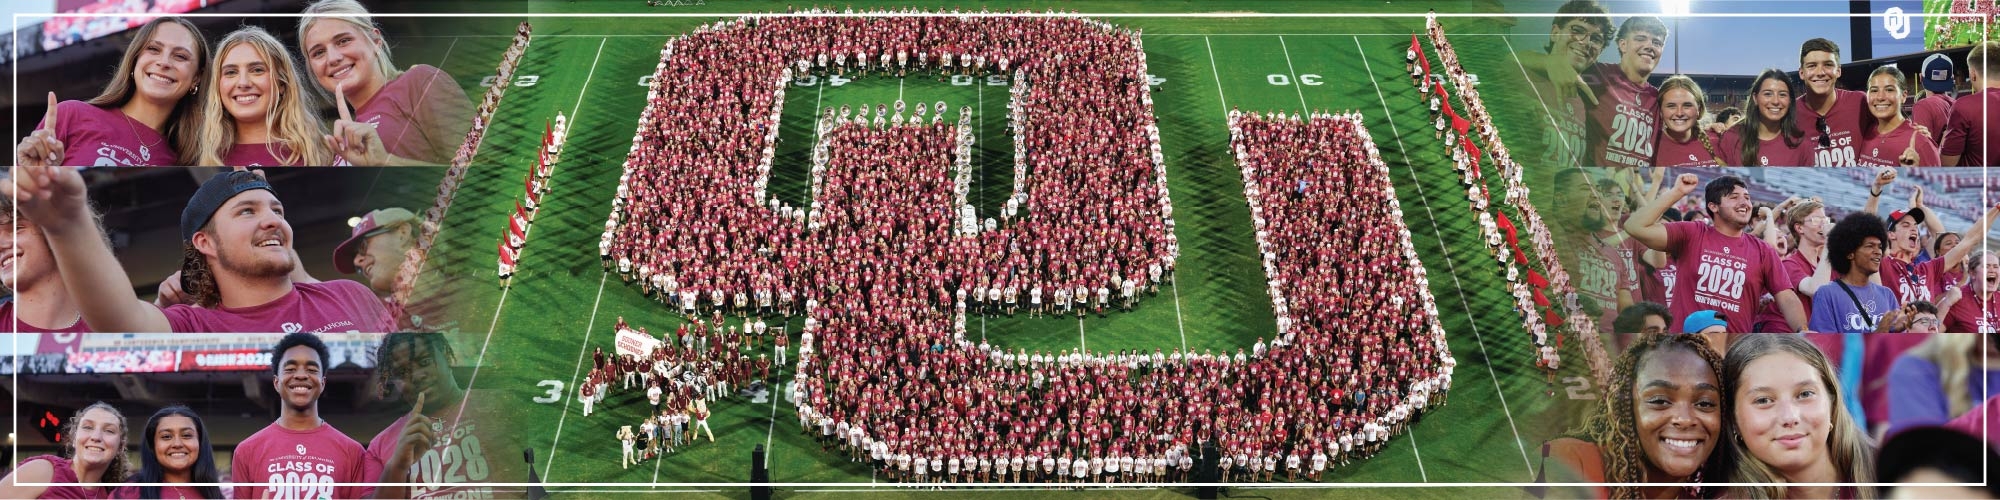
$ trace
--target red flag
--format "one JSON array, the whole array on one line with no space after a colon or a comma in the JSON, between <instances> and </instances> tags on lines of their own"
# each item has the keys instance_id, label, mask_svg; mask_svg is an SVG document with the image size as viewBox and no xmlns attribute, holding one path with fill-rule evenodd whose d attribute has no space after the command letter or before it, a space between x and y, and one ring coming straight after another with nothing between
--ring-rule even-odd
<instances>
[{"instance_id":1,"label":"red flag","mask_svg":"<svg viewBox=\"0 0 2000 500\"><path fill-rule=\"evenodd\" d=\"M522 219L518 218L510 217L510 226L509 233L510 235L518 238L524 236L525 231L521 224Z\"/></svg>"},{"instance_id":2,"label":"red flag","mask_svg":"<svg viewBox=\"0 0 2000 500\"><path fill-rule=\"evenodd\" d=\"M1546 312L1545 321L1550 327L1561 327L1564 323L1563 318L1558 315L1554 309L1551 309ZM1558 341L1560 341L1560 336L1558 336Z\"/></svg>"},{"instance_id":3,"label":"red flag","mask_svg":"<svg viewBox=\"0 0 2000 500\"><path fill-rule=\"evenodd\" d=\"M1455 113L1451 115L1453 129L1462 137L1467 135L1471 123ZM1468 139L1467 144L1471 143ZM1468 148L1472 150L1477 148Z\"/></svg>"},{"instance_id":4,"label":"red flag","mask_svg":"<svg viewBox=\"0 0 2000 500\"><path fill-rule=\"evenodd\" d=\"M1414 53L1421 55L1422 51L1418 36L1414 33L1412 33L1410 41L1410 46L1408 50Z\"/></svg>"},{"instance_id":5,"label":"red flag","mask_svg":"<svg viewBox=\"0 0 2000 500\"><path fill-rule=\"evenodd\" d=\"M498 243L499 262L505 265L513 266L517 257L508 245L506 241L502 241Z\"/></svg>"},{"instance_id":6,"label":"red flag","mask_svg":"<svg viewBox=\"0 0 2000 500\"><path fill-rule=\"evenodd\" d=\"M524 191L531 193L535 191L533 182L535 175L535 173L532 169L525 178L524 176Z\"/></svg>"},{"instance_id":7,"label":"red flag","mask_svg":"<svg viewBox=\"0 0 2000 500\"><path fill-rule=\"evenodd\" d=\"M1548 286L1549 284L1545 277L1540 274L1536 271L1529 269L1527 275L1528 283L1535 287L1539 288Z\"/></svg>"},{"instance_id":8,"label":"red flag","mask_svg":"<svg viewBox=\"0 0 2000 500\"><path fill-rule=\"evenodd\" d=\"M545 119L545 132L542 143L543 143L544 149L553 142L553 131L551 122L547 119Z\"/></svg>"},{"instance_id":9,"label":"red flag","mask_svg":"<svg viewBox=\"0 0 2000 500\"><path fill-rule=\"evenodd\" d=\"M1437 95L1444 99L1448 100L1449 96L1445 86L1444 87L1441 82L1439 83L1435 83L1435 88Z\"/></svg>"},{"instance_id":10,"label":"red flag","mask_svg":"<svg viewBox=\"0 0 2000 500\"><path fill-rule=\"evenodd\" d=\"M1422 70L1423 74L1427 77L1431 72L1426 54L1419 48L1417 52L1419 62L1419 66Z\"/></svg>"},{"instance_id":11,"label":"red flag","mask_svg":"<svg viewBox=\"0 0 2000 500\"><path fill-rule=\"evenodd\" d=\"M1516 244L1513 248L1513 255L1516 261L1520 265L1525 266L1529 264L1529 260L1525 253Z\"/></svg>"},{"instance_id":12,"label":"red flag","mask_svg":"<svg viewBox=\"0 0 2000 500\"><path fill-rule=\"evenodd\" d=\"M515 217L523 219L527 218L527 214L524 208L518 199L516 202L516 210Z\"/></svg>"},{"instance_id":13,"label":"red flag","mask_svg":"<svg viewBox=\"0 0 2000 500\"><path fill-rule=\"evenodd\" d=\"M1533 300L1536 305L1540 307L1547 307L1552 303L1543 295L1541 287L1533 287L1532 292Z\"/></svg>"}]
</instances>

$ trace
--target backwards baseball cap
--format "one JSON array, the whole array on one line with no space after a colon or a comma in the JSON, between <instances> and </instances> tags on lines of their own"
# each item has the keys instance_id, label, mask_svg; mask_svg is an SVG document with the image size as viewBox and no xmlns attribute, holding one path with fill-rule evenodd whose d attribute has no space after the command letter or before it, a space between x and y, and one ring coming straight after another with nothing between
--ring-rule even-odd
<instances>
[{"instance_id":1,"label":"backwards baseball cap","mask_svg":"<svg viewBox=\"0 0 2000 500\"><path fill-rule=\"evenodd\" d=\"M225 171L216 174L198 188L183 211L180 218L181 232L184 243L191 243L192 236L210 221L213 215L226 202L237 195L251 190L262 189L270 192L275 196L276 192L263 177L248 171Z\"/></svg>"},{"instance_id":2,"label":"backwards baseball cap","mask_svg":"<svg viewBox=\"0 0 2000 500\"><path fill-rule=\"evenodd\" d=\"M1934 93L1948 93L1954 91L1954 79L1953 75L1954 65L1949 57L1941 53L1929 55L1923 62L1919 78L1924 88Z\"/></svg>"},{"instance_id":3,"label":"backwards baseball cap","mask_svg":"<svg viewBox=\"0 0 2000 500\"><path fill-rule=\"evenodd\" d=\"M367 238L387 231L401 224L415 220L414 213L402 208L393 207L371 211L365 215L353 229L350 237L337 246L333 255L336 270L344 274L354 274L357 270L352 262L362 242Z\"/></svg>"},{"instance_id":4,"label":"backwards baseball cap","mask_svg":"<svg viewBox=\"0 0 2000 500\"><path fill-rule=\"evenodd\" d=\"M1925 210L1920 208L1912 208L1906 211L1899 210L1892 212L1888 219L1888 225L1892 228L1905 217L1910 217L1915 222L1920 224L1925 222L1927 218Z\"/></svg>"},{"instance_id":5,"label":"backwards baseball cap","mask_svg":"<svg viewBox=\"0 0 2000 500\"><path fill-rule=\"evenodd\" d=\"M1726 328L1727 324L1725 320L1717 310L1703 310L1691 314L1684 319L1683 333L1698 333L1710 327L1721 326Z\"/></svg>"}]
</instances>

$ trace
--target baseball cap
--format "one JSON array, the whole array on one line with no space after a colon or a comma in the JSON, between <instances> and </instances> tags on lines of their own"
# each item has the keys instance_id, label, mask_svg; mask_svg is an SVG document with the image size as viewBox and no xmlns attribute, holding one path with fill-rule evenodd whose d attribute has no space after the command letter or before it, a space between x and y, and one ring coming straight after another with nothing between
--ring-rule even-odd
<instances>
[{"instance_id":1,"label":"baseball cap","mask_svg":"<svg viewBox=\"0 0 2000 500\"><path fill-rule=\"evenodd\" d=\"M202 184L190 199L180 218L181 232L184 243L191 242L192 236L208 223L214 213L228 200L241 193L257 189L269 191L275 196L276 192L263 177L248 171L226 171L218 173Z\"/></svg>"},{"instance_id":2,"label":"baseball cap","mask_svg":"<svg viewBox=\"0 0 2000 500\"><path fill-rule=\"evenodd\" d=\"M1914 221L1921 224L1927 220L1925 210L1921 208L1912 208L1907 211L1900 210L1892 212L1888 219L1888 223L1891 228L1903 218L1907 216L1913 218Z\"/></svg>"},{"instance_id":3,"label":"baseball cap","mask_svg":"<svg viewBox=\"0 0 2000 500\"><path fill-rule=\"evenodd\" d=\"M350 237L336 247L333 257L336 270L343 274L354 274L357 270L353 264L353 260L360 247L360 243L368 237L388 230L399 224L411 222L416 218L413 213L403 208L393 207L371 211L365 215L353 229Z\"/></svg>"},{"instance_id":4,"label":"baseball cap","mask_svg":"<svg viewBox=\"0 0 2000 500\"><path fill-rule=\"evenodd\" d=\"M1954 65L1949 57L1941 53L1929 55L1923 62L1919 77L1923 87L1934 93L1951 93L1954 89L1954 80L1953 75Z\"/></svg>"},{"instance_id":5,"label":"baseball cap","mask_svg":"<svg viewBox=\"0 0 2000 500\"><path fill-rule=\"evenodd\" d=\"M1684 319L1683 333L1698 333L1705 329L1716 326L1723 326L1726 328L1727 323L1723 318L1720 313L1714 310L1702 310L1691 314Z\"/></svg>"}]
</instances>

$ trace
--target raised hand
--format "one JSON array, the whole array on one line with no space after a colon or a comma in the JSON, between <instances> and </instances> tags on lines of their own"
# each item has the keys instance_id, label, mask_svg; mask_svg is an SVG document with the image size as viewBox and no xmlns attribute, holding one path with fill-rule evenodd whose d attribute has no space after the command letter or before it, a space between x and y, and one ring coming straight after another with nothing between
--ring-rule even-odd
<instances>
[{"instance_id":1,"label":"raised hand","mask_svg":"<svg viewBox=\"0 0 2000 500\"><path fill-rule=\"evenodd\" d=\"M63 165L65 144L56 137L58 118L57 107L59 102L54 92L47 94L47 109L40 129L33 131L17 145L17 153L16 164L23 166L56 166Z\"/></svg>"},{"instance_id":2,"label":"raised hand","mask_svg":"<svg viewBox=\"0 0 2000 500\"><path fill-rule=\"evenodd\" d=\"M374 124L355 121L344 96L344 81L335 88L336 107L339 117L333 125L332 134L326 135L325 140L329 149L350 164L357 165L379 166L388 164L389 155L382 142Z\"/></svg>"}]
</instances>

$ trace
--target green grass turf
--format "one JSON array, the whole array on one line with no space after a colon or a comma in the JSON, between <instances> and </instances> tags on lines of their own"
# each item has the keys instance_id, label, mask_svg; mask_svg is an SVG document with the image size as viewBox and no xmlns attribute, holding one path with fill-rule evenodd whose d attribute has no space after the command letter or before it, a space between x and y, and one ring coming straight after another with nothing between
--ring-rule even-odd
<instances>
[{"instance_id":1,"label":"green grass turf","mask_svg":"<svg viewBox=\"0 0 2000 500\"><path fill-rule=\"evenodd\" d=\"M1238 174L1226 153L1225 105L1250 110L1359 110L1384 153L1420 257L1429 270L1450 347L1459 363L1448 404L1427 414L1374 458L1329 472L1328 482L1530 482L1540 443L1561 427L1545 378L1533 365L1528 339L1512 309L1498 268L1476 240L1476 227L1439 141L1430 137L1426 111L1403 71L1402 52L1420 19L1115 19L1111 21L1144 29L1150 71L1167 81L1153 90L1183 253L1176 285L1143 302L1137 311L1083 319L972 318L969 325L998 345L1058 349L1086 343L1093 351L1179 347L1219 350L1244 346L1274 330ZM768 442L773 482L870 482L868 469L818 449L799 429L789 404L757 405L733 399L714 405L716 439L621 471L612 432L642 415L635 393L616 393L586 419L570 385L591 348L611 348L610 325L618 316L657 331L679 325L675 315L602 272L593 251L646 90L637 80L652 70L661 43L707 19L542 18L518 75L540 75L535 86L511 88L442 230L427 283L450 283L461 356L481 364L472 384L515 402L508 417L525 447L534 447L543 479L552 482L666 483L746 481L749 448ZM810 121L815 105L887 102L900 92L910 99L980 107L978 187L973 200L983 214L992 212L1011 187L1011 145L1004 135L1005 87L955 86L928 76L898 79L876 75L839 86L791 87L770 191L792 204L805 200L804 156L812 141ZM493 247L501 237L545 120L574 109L572 135L510 291L504 294L492 280ZM398 60L437 61L475 96L497 62L505 37L458 37L403 44ZM1453 39L1495 109L1517 107L1502 90L1524 86L1498 38L1468 35ZM1520 496L1519 489L1256 490L1264 496ZM1528 151L1508 130L1538 126L1535 115L1502 112L1499 126L1516 151ZM1121 2L1078 7L1091 13L1185 8ZM1271 85L1271 75L1321 75L1322 85ZM1503 21L1456 20L1454 31L1495 32ZM537 404L545 379L562 383L561 402ZM1122 499L1186 495L1189 489L1117 492ZM787 496L844 495L807 488L785 488ZM507 25L487 24L466 33L508 33ZM1230 5L1240 10L1283 10L1286 5ZM964 492L952 494L1017 496L1009 492ZM924 495L896 489L887 496ZM662 490L713 489L664 486Z\"/></svg>"}]
</instances>

